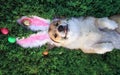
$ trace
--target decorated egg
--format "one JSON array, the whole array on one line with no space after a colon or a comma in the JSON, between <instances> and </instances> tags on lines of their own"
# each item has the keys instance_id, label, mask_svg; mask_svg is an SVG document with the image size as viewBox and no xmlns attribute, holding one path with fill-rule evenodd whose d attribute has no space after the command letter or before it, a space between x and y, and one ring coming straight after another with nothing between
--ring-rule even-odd
<instances>
[{"instance_id":1,"label":"decorated egg","mask_svg":"<svg viewBox=\"0 0 120 75\"><path fill-rule=\"evenodd\" d=\"M32 25L31 24L31 20L27 18L26 18L22 20L22 23L26 26Z\"/></svg>"},{"instance_id":2,"label":"decorated egg","mask_svg":"<svg viewBox=\"0 0 120 75\"><path fill-rule=\"evenodd\" d=\"M44 51L43 54L44 55L46 56L50 53L48 51Z\"/></svg>"},{"instance_id":3,"label":"decorated egg","mask_svg":"<svg viewBox=\"0 0 120 75\"><path fill-rule=\"evenodd\" d=\"M2 34L7 35L9 32L8 28L1 28L0 30Z\"/></svg>"},{"instance_id":4,"label":"decorated egg","mask_svg":"<svg viewBox=\"0 0 120 75\"><path fill-rule=\"evenodd\" d=\"M16 38L14 37L8 37L8 42L11 43L15 43L16 42Z\"/></svg>"}]
</instances>

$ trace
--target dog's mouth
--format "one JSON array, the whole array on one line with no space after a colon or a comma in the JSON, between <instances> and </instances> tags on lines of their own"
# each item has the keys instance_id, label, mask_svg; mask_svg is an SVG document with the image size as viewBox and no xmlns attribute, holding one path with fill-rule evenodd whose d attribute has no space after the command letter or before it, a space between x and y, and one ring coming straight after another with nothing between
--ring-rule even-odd
<instances>
[{"instance_id":1,"label":"dog's mouth","mask_svg":"<svg viewBox=\"0 0 120 75\"><path fill-rule=\"evenodd\" d=\"M58 32L60 33L62 38L65 39L67 39L68 29L69 31L68 25L63 26L65 25L60 25L58 28Z\"/></svg>"},{"instance_id":2,"label":"dog's mouth","mask_svg":"<svg viewBox=\"0 0 120 75\"><path fill-rule=\"evenodd\" d=\"M68 26L67 24L64 28L64 32L65 34L64 39L67 39L68 29L69 31Z\"/></svg>"}]
</instances>

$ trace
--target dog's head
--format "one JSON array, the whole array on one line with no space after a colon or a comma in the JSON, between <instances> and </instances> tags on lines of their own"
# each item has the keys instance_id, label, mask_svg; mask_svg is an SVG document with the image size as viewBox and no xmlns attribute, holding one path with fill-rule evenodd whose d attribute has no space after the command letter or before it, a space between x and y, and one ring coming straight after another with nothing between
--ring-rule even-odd
<instances>
[{"instance_id":1,"label":"dog's head","mask_svg":"<svg viewBox=\"0 0 120 75\"><path fill-rule=\"evenodd\" d=\"M66 19L56 19L52 21L49 28L48 33L50 37L50 39L56 43L60 43L67 40L68 39L68 35L67 37L69 30L68 24Z\"/></svg>"}]
</instances>

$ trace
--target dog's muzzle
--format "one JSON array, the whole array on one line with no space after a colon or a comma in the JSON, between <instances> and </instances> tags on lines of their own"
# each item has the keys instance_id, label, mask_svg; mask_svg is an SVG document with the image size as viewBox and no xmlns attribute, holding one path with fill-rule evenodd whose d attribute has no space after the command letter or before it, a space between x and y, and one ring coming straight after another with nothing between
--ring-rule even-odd
<instances>
[{"instance_id":1,"label":"dog's muzzle","mask_svg":"<svg viewBox=\"0 0 120 75\"><path fill-rule=\"evenodd\" d=\"M65 26L61 25L58 27L58 32L64 32L65 34L66 35L62 38L67 39L68 27L68 25Z\"/></svg>"},{"instance_id":2,"label":"dog's muzzle","mask_svg":"<svg viewBox=\"0 0 120 75\"><path fill-rule=\"evenodd\" d=\"M61 32L65 32L65 34L68 30L68 25L64 26L60 25L58 28L58 31Z\"/></svg>"}]
</instances>

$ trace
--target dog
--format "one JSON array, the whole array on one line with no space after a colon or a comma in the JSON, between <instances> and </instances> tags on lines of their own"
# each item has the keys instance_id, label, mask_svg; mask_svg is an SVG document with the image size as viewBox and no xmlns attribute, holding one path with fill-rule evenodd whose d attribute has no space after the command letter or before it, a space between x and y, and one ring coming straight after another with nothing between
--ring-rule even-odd
<instances>
[{"instance_id":1,"label":"dog","mask_svg":"<svg viewBox=\"0 0 120 75\"><path fill-rule=\"evenodd\" d=\"M59 47L61 46L70 49L79 49L83 51L85 53L89 53L104 54L104 53L112 51L114 48L119 49L120 49L120 15L116 15L116 16L100 18L90 17L83 17L75 18L76 17L69 18L59 18L52 20L49 24L49 26L47 32L48 36L45 37L49 38L49 42L46 43L49 43L51 45L53 45ZM37 43L33 43L34 40L31 41L33 42L29 44L24 45L23 43L19 43L18 41L18 44L20 44L25 47L33 47L41 45L41 41L37 41ZM39 32L37 35L37 40L41 40L38 35L39 35ZM31 37L35 38L33 34ZM48 47L50 48L54 47L52 46ZM46 42L47 41L43 42L45 44ZM41 35L41 32L40 34ZM43 33L42 34L43 36ZM28 40L27 41L28 43ZM25 42L26 44L26 41Z\"/></svg>"},{"instance_id":2,"label":"dog","mask_svg":"<svg viewBox=\"0 0 120 75\"><path fill-rule=\"evenodd\" d=\"M85 53L91 53L104 54L104 53L112 51L114 48L119 49L120 49L120 16L113 16L109 18L107 17L102 18L88 17L71 18L69 19L56 19L51 22L48 32L50 39L54 42L55 46L60 46L71 49L80 49Z\"/></svg>"}]
</instances>

